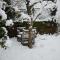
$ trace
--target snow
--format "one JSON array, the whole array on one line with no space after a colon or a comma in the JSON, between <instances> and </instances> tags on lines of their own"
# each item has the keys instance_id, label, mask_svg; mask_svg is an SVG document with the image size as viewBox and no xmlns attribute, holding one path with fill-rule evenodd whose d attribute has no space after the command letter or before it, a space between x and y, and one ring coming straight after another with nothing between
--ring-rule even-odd
<instances>
[{"instance_id":1,"label":"snow","mask_svg":"<svg viewBox=\"0 0 60 60\"><path fill-rule=\"evenodd\" d=\"M12 7L14 8L16 12L21 10L18 9L18 6L17 6Z\"/></svg>"},{"instance_id":2,"label":"snow","mask_svg":"<svg viewBox=\"0 0 60 60\"><path fill-rule=\"evenodd\" d=\"M54 6L56 9L56 4L50 1L49 1L47 6L45 8L49 9L47 8L50 8L53 12L54 8L53 10ZM44 3L43 4L44 6Z\"/></svg>"},{"instance_id":3,"label":"snow","mask_svg":"<svg viewBox=\"0 0 60 60\"><path fill-rule=\"evenodd\" d=\"M0 8L2 8L3 3L4 2L0 1Z\"/></svg>"},{"instance_id":4,"label":"snow","mask_svg":"<svg viewBox=\"0 0 60 60\"><path fill-rule=\"evenodd\" d=\"M7 19L7 15L5 14L5 10L4 12L0 7L0 16L2 16L2 20L3 20Z\"/></svg>"},{"instance_id":5,"label":"snow","mask_svg":"<svg viewBox=\"0 0 60 60\"><path fill-rule=\"evenodd\" d=\"M22 23L24 21L31 21L31 19L29 15L22 13L21 12L21 17L18 19L21 19Z\"/></svg>"},{"instance_id":6,"label":"snow","mask_svg":"<svg viewBox=\"0 0 60 60\"><path fill-rule=\"evenodd\" d=\"M16 41L16 38L13 38L9 39L13 42L12 43L11 45L13 46L11 46L5 50L0 48L0 60L60 60L60 33L58 36L57 34L51 35L46 34L42 35L40 35L38 34L35 40L35 44L32 49L30 49L27 47L21 45L21 43Z\"/></svg>"},{"instance_id":7,"label":"snow","mask_svg":"<svg viewBox=\"0 0 60 60\"><path fill-rule=\"evenodd\" d=\"M42 3L42 0L28 0L31 2L28 4L32 5L36 2L40 2L41 1Z\"/></svg>"},{"instance_id":8,"label":"snow","mask_svg":"<svg viewBox=\"0 0 60 60\"><path fill-rule=\"evenodd\" d=\"M46 21L52 18L53 16L50 15L51 11L50 10L54 11L54 8L57 8L56 4L50 1L46 2L48 1L43 1L41 4L39 3L34 6L34 8L38 8L40 9L36 11L34 15L34 21L36 18L36 16L39 20L40 22L41 20L44 21L45 20ZM40 16L39 14L40 12ZM39 17L37 17L37 16L38 16Z\"/></svg>"},{"instance_id":9,"label":"snow","mask_svg":"<svg viewBox=\"0 0 60 60\"><path fill-rule=\"evenodd\" d=\"M7 20L5 25L8 26L10 26L14 24L12 20L10 19L11 20Z\"/></svg>"},{"instance_id":10,"label":"snow","mask_svg":"<svg viewBox=\"0 0 60 60\"><path fill-rule=\"evenodd\" d=\"M8 47L11 47L12 46L12 42L7 35L7 39L4 45Z\"/></svg>"},{"instance_id":11,"label":"snow","mask_svg":"<svg viewBox=\"0 0 60 60\"><path fill-rule=\"evenodd\" d=\"M6 6L6 2L2 1L0 1L0 8L4 7L3 6L4 3Z\"/></svg>"}]
</instances>

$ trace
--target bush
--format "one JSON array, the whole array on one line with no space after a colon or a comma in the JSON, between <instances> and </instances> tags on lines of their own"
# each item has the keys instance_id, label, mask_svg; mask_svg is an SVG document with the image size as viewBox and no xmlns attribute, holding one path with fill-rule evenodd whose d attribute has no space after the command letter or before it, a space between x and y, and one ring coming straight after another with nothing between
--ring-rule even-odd
<instances>
[{"instance_id":1,"label":"bush","mask_svg":"<svg viewBox=\"0 0 60 60\"><path fill-rule=\"evenodd\" d=\"M10 7L6 7L5 10L5 11L7 15L7 19L10 20L8 19L13 19L14 21L15 17L15 14L16 16L14 8ZM7 13L7 11L8 11L8 12Z\"/></svg>"},{"instance_id":2,"label":"bush","mask_svg":"<svg viewBox=\"0 0 60 60\"><path fill-rule=\"evenodd\" d=\"M14 22L14 25L17 27L26 27L27 30L29 26L28 22L22 22L24 23L20 22Z\"/></svg>"},{"instance_id":3,"label":"bush","mask_svg":"<svg viewBox=\"0 0 60 60\"><path fill-rule=\"evenodd\" d=\"M1 47L6 49L6 47L5 44L4 46L5 42L0 42L0 45Z\"/></svg>"},{"instance_id":4,"label":"bush","mask_svg":"<svg viewBox=\"0 0 60 60\"><path fill-rule=\"evenodd\" d=\"M57 30L57 23L53 21L44 21L40 22L33 22L33 27L36 27L37 32L41 33L39 34L43 34L46 33L44 34L50 33L48 34L52 33L52 34L56 32Z\"/></svg>"},{"instance_id":5,"label":"bush","mask_svg":"<svg viewBox=\"0 0 60 60\"><path fill-rule=\"evenodd\" d=\"M5 21L0 21L0 27L5 27Z\"/></svg>"},{"instance_id":6,"label":"bush","mask_svg":"<svg viewBox=\"0 0 60 60\"><path fill-rule=\"evenodd\" d=\"M49 34L47 33L51 34L50 33L54 34L57 30L57 23L52 21L43 21L39 22L33 22L33 28L36 27L37 33L44 34ZM8 30L8 35L13 37L14 36L18 35L17 34L17 27L26 27L27 30L29 26L28 22L22 22L24 23L20 22L14 22L14 26L10 28L6 29ZM14 29L13 30L13 28L14 28Z\"/></svg>"},{"instance_id":7,"label":"bush","mask_svg":"<svg viewBox=\"0 0 60 60\"><path fill-rule=\"evenodd\" d=\"M3 41L3 39L1 38L3 38L5 34L5 30L1 27L5 27L5 21L0 20L0 46L3 48L5 48L5 44L4 46L5 41Z\"/></svg>"},{"instance_id":8,"label":"bush","mask_svg":"<svg viewBox=\"0 0 60 60\"><path fill-rule=\"evenodd\" d=\"M8 32L8 36L11 37L9 38L16 37L18 33L17 31L17 28L14 24L13 26L7 26L6 28Z\"/></svg>"},{"instance_id":9,"label":"bush","mask_svg":"<svg viewBox=\"0 0 60 60\"><path fill-rule=\"evenodd\" d=\"M33 28L36 27L37 33L43 34L46 33L55 33L57 30L57 23L53 21L45 21L35 22L34 20L33 24ZM22 22L24 23L20 22L15 22L16 27L20 27L18 26L23 27L24 27L28 28L29 26L28 22Z\"/></svg>"},{"instance_id":10,"label":"bush","mask_svg":"<svg viewBox=\"0 0 60 60\"><path fill-rule=\"evenodd\" d=\"M5 32L4 29L0 27L0 38L4 37Z\"/></svg>"}]
</instances>

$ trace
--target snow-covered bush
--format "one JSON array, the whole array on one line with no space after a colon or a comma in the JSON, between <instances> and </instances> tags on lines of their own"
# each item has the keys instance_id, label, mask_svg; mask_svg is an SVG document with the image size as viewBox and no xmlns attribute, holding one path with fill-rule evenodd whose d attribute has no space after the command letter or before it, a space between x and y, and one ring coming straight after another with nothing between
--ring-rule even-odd
<instances>
[{"instance_id":1,"label":"snow-covered bush","mask_svg":"<svg viewBox=\"0 0 60 60\"><path fill-rule=\"evenodd\" d=\"M4 29L1 27L0 28L0 38L4 37L5 33Z\"/></svg>"},{"instance_id":2,"label":"snow-covered bush","mask_svg":"<svg viewBox=\"0 0 60 60\"><path fill-rule=\"evenodd\" d=\"M10 37L6 35L5 37L4 35L4 37L0 39L0 45L1 47L7 49L5 48L10 47L12 42L9 38Z\"/></svg>"},{"instance_id":3,"label":"snow-covered bush","mask_svg":"<svg viewBox=\"0 0 60 60\"><path fill-rule=\"evenodd\" d=\"M20 13L20 11L17 6L11 6L13 7L9 6L7 7L6 7L5 11L7 15L7 19L11 19L16 20L14 19L18 18L18 16Z\"/></svg>"},{"instance_id":4,"label":"snow-covered bush","mask_svg":"<svg viewBox=\"0 0 60 60\"><path fill-rule=\"evenodd\" d=\"M4 44L6 47L11 47L12 43L12 42L9 37L8 35L7 38Z\"/></svg>"},{"instance_id":5,"label":"snow-covered bush","mask_svg":"<svg viewBox=\"0 0 60 60\"><path fill-rule=\"evenodd\" d=\"M56 4L50 1L49 1L46 7L44 8L48 10L46 11L50 11L50 15L53 16L55 16L57 11L57 7Z\"/></svg>"},{"instance_id":6,"label":"snow-covered bush","mask_svg":"<svg viewBox=\"0 0 60 60\"><path fill-rule=\"evenodd\" d=\"M4 27L2 27L5 32L5 34L6 36L8 32L6 28Z\"/></svg>"},{"instance_id":7,"label":"snow-covered bush","mask_svg":"<svg viewBox=\"0 0 60 60\"><path fill-rule=\"evenodd\" d=\"M7 46L3 45L5 44L5 41L2 39L0 39L0 44L1 48L5 48Z\"/></svg>"},{"instance_id":8,"label":"snow-covered bush","mask_svg":"<svg viewBox=\"0 0 60 60\"><path fill-rule=\"evenodd\" d=\"M5 9L6 5L5 7L6 3L7 2L1 1L0 2L0 7L1 9Z\"/></svg>"},{"instance_id":9,"label":"snow-covered bush","mask_svg":"<svg viewBox=\"0 0 60 60\"><path fill-rule=\"evenodd\" d=\"M5 35L5 32L7 35L6 29L4 27L0 27L0 45L3 49L5 47L4 42L5 44L5 40L3 39Z\"/></svg>"},{"instance_id":10,"label":"snow-covered bush","mask_svg":"<svg viewBox=\"0 0 60 60\"><path fill-rule=\"evenodd\" d=\"M48 21L49 17L51 20L52 17L56 15L57 9L56 3L55 3L51 1L44 1L41 3L39 3L34 6L34 8L35 8L39 8L37 10L35 9L34 14L34 20L39 19L43 21L44 19Z\"/></svg>"},{"instance_id":11,"label":"snow-covered bush","mask_svg":"<svg viewBox=\"0 0 60 60\"><path fill-rule=\"evenodd\" d=\"M13 20L9 19L11 20L7 20L5 25L8 26L13 26L14 25Z\"/></svg>"},{"instance_id":12,"label":"snow-covered bush","mask_svg":"<svg viewBox=\"0 0 60 60\"><path fill-rule=\"evenodd\" d=\"M1 39L0 40L0 44L1 48L7 49L8 48L12 46L12 42L9 37L10 36L5 36Z\"/></svg>"},{"instance_id":13,"label":"snow-covered bush","mask_svg":"<svg viewBox=\"0 0 60 60\"><path fill-rule=\"evenodd\" d=\"M22 23L24 21L31 22L31 19L29 15L22 13L21 14L20 19Z\"/></svg>"},{"instance_id":14,"label":"snow-covered bush","mask_svg":"<svg viewBox=\"0 0 60 60\"><path fill-rule=\"evenodd\" d=\"M11 0L2 0L4 1L9 5L11 5Z\"/></svg>"},{"instance_id":15,"label":"snow-covered bush","mask_svg":"<svg viewBox=\"0 0 60 60\"><path fill-rule=\"evenodd\" d=\"M5 8L5 11L7 15L7 19L14 19L15 17L15 11L13 7L9 6Z\"/></svg>"},{"instance_id":16,"label":"snow-covered bush","mask_svg":"<svg viewBox=\"0 0 60 60\"><path fill-rule=\"evenodd\" d=\"M0 7L0 20L6 20L7 19L7 15L6 15L5 11L3 11Z\"/></svg>"},{"instance_id":17,"label":"snow-covered bush","mask_svg":"<svg viewBox=\"0 0 60 60\"><path fill-rule=\"evenodd\" d=\"M6 28L8 32L8 36L11 37L16 37L17 33L17 28L14 23L13 20L9 19L11 20L7 20L5 24L6 26Z\"/></svg>"}]
</instances>

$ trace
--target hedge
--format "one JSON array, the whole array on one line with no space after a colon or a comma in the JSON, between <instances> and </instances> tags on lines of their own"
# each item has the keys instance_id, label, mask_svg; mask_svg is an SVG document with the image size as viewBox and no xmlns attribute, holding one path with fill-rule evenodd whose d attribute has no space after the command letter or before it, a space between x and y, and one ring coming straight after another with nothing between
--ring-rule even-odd
<instances>
[{"instance_id":1,"label":"hedge","mask_svg":"<svg viewBox=\"0 0 60 60\"><path fill-rule=\"evenodd\" d=\"M33 22L33 28L36 27L37 33L41 33L39 34L46 33L52 33L52 34L56 32L57 30L57 23L52 21L43 21L39 22ZM19 22L15 22L16 28L17 26L24 27L28 28L29 26L28 22L22 22L24 23Z\"/></svg>"}]
</instances>

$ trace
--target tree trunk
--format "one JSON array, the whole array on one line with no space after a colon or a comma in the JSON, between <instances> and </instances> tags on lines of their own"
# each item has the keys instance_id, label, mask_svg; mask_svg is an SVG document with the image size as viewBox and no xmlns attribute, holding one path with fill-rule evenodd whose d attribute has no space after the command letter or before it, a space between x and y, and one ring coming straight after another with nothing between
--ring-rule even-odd
<instances>
[{"instance_id":1,"label":"tree trunk","mask_svg":"<svg viewBox=\"0 0 60 60\"><path fill-rule=\"evenodd\" d=\"M32 27L30 25L29 31L29 35L28 46L30 48L32 48Z\"/></svg>"},{"instance_id":2,"label":"tree trunk","mask_svg":"<svg viewBox=\"0 0 60 60\"><path fill-rule=\"evenodd\" d=\"M29 35L28 46L30 48L32 48L32 38L33 34L32 36L32 31L33 21L31 16L31 22L29 28Z\"/></svg>"},{"instance_id":3,"label":"tree trunk","mask_svg":"<svg viewBox=\"0 0 60 60\"><path fill-rule=\"evenodd\" d=\"M32 48L32 17L31 20L29 27L29 34L28 45L29 48ZM30 1L28 0L26 0L27 4L26 5L28 15L31 17L32 13L31 8L31 6L29 6Z\"/></svg>"}]
</instances>

